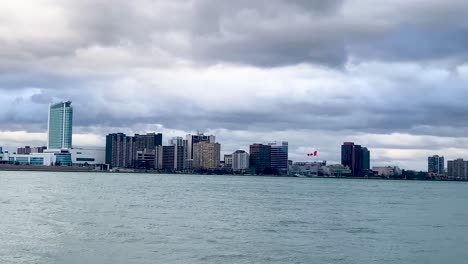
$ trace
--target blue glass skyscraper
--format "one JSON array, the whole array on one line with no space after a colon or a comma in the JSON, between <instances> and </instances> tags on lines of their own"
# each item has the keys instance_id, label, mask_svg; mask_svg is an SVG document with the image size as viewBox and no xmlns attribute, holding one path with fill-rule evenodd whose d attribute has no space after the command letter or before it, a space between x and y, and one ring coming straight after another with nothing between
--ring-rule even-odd
<instances>
[{"instance_id":1,"label":"blue glass skyscraper","mask_svg":"<svg viewBox=\"0 0 468 264\"><path fill-rule=\"evenodd\" d=\"M48 149L72 149L72 133L73 113L73 109L71 106L71 101L52 104L49 108L48 125Z\"/></svg>"}]
</instances>

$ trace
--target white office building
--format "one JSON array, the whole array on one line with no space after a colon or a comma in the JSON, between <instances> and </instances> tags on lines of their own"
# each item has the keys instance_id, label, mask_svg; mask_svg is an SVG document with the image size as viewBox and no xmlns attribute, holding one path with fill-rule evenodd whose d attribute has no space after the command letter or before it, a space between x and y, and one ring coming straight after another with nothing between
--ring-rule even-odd
<instances>
[{"instance_id":1,"label":"white office building","mask_svg":"<svg viewBox=\"0 0 468 264\"><path fill-rule=\"evenodd\" d=\"M56 162L56 155L53 153L42 153L20 154L11 154L7 152L4 153L0 155L2 156L1 160L5 161L11 164L28 165L33 165L50 166L55 164Z\"/></svg>"},{"instance_id":2,"label":"white office building","mask_svg":"<svg viewBox=\"0 0 468 264\"><path fill-rule=\"evenodd\" d=\"M250 164L249 161L249 155L246 151L242 150L236 150L232 155L232 169L235 171L239 171L246 170L248 169Z\"/></svg>"},{"instance_id":3,"label":"white office building","mask_svg":"<svg viewBox=\"0 0 468 264\"><path fill-rule=\"evenodd\" d=\"M105 156L106 152L105 147L77 147L69 150L70 154L71 154L72 164L77 165L82 165L87 164L91 165L100 164L105 164Z\"/></svg>"}]
</instances>

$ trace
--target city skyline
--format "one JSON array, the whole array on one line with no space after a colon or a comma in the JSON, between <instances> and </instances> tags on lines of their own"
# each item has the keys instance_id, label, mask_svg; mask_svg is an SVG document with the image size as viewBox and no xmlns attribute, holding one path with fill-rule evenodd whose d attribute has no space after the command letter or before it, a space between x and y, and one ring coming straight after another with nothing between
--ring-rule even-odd
<instances>
[{"instance_id":1,"label":"city skyline","mask_svg":"<svg viewBox=\"0 0 468 264\"><path fill-rule=\"evenodd\" d=\"M0 145L9 150L27 145L40 146L47 142L47 104L62 101L73 101L75 117L73 143L78 146L102 146L108 133L122 132L130 135L158 131L169 137L193 134L198 130L215 135L223 145L222 155L247 147L253 142L268 142L275 139L288 140L291 160L307 161L306 153L316 149L320 150L318 159L340 163L340 145L344 142L358 142L372 150L372 166L394 165L417 170L427 170L427 157L439 154L450 160L468 157L468 124L464 117L467 112L468 65L466 61L467 29L463 23L468 3L461 1L425 1L423 5L408 1L391 1L378 6L363 0L321 1L295 1L275 0L270 2L194 1L139 1L131 5L124 1L114 1L111 9L105 8L104 3L89 4L73 1L40 1L5 3L0 11L3 21L0 32L0 44L4 56L0 56L0 91L4 110L0 112ZM121 16L129 18L122 24Z\"/></svg>"},{"instance_id":2,"label":"city skyline","mask_svg":"<svg viewBox=\"0 0 468 264\"><path fill-rule=\"evenodd\" d=\"M149 132L141 134L136 133L134 136L126 136L125 133L119 132L112 133L105 136L104 145L109 145L109 136L115 136L122 135L125 137L132 137L134 143L132 143L134 150L130 150L131 153L135 151L134 156L128 158L127 165L123 166L130 166L132 160L136 160L136 156L138 155L137 150L143 150L151 147L152 145L157 146L171 147L174 145L182 144L190 149L189 145L193 145L194 142L215 142L215 135L203 134L198 129L196 134L187 134L185 138L178 135L177 136L173 136L166 142L169 144L163 144L163 137L162 133ZM369 158L369 151L367 147L361 147L360 145L356 145L352 142L344 142L341 146L341 165L347 165L355 174L353 163L347 164L347 161L344 161L344 146L351 144L353 147L353 154L355 145L359 148L358 152L364 151L364 155L366 152L367 158L364 156L360 158L365 158L363 169L372 169L372 167L377 167L384 168L388 166L391 167L399 167L398 164L380 164L376 166L374 164L368 163L373 160ZM60 104L64 109L58 112L57 115L63 115L62 120L70 119L71 123L65 125L62 124L63 127L67 126L72 131L73 121L73 109L71 106L71 101L66 101L49 105L49 109L57 108ZM247 143L247 148L251 150L253 145L264 145L273 149L273 145L282 149L286 145L286 158L289 154L288 145L287 141L282 142L282 145L278 145L278 142L264 141L261 143ZM296 162L320 162L316 155L314 156L315 160L311 160L311 158L295 160L287 159ZM223 156L232 156L233 152L231 152L220 149L219 154ZM431 165L426 164L426 169L420 169L420 171L427 171L431 174ZM184 155L180 156L185 159L186 155L190 155L187 150L184 150ZM440 166L445 167L444 157L442 156L442 162ZM240 147L235 150L234 153L238 151L246 151ZM340 162L331 160L331 164L340 164ZM110 160L107 153L106 156L106 163ZM48 127L50 126L51 118L48 118ZM437 154L427 158L439 157ZM41 148L40 144L34 147L36 148L34 149ZM2 150L7 150L9 149L2 146ZM458 157L452 160L458 160L463 158ZM19 146L17 150L23 149L25 148ZM48 130L48 139L50 138L50 134ZM26 149L31 146L25 145ZM71 131L68 136L72 136ZM411 168L403 168L406 169L413 169ZM63 139L65 136L61 135ZM440 173L446 172L445 170ZM49 117L50 115L50 109L49 111ZM69 141L71 147L71 141ZM362 160L358 162L364 162ZM451 160L446 162L452 162ZM307 154L303 156L308 156ZM323 161L328 161L324 159Z\"/></svg>"}]
</instances>

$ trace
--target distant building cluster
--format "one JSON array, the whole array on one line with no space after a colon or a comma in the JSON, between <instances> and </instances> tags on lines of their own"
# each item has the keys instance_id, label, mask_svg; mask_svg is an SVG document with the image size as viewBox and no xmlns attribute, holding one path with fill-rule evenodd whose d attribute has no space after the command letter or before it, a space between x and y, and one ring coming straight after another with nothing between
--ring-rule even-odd
<instances>
[{"instance_id":1,"label":"distant building cluster","mask_svg":"<svg viewBox=\"0 0 468 264\"><path fill-rule=\"evenodd\" d=\"M72 147L73 113L73 108L70 101L66 101L50 105L48 113L48 127L47 146L33 147L27 146L19 148L15 152L11 153L0 147L0 163L19 165L48 166L95 166L102 170L105 165L105 147Z\"/></svg>"},{"instance_id":2,"label":"distant building cluster","mask_svg":"<svg viewBox=\"0 0 468 264\"><path fill-rule=\"evenodd\" d=\"M468 180L468 162L461 159L447 161L447 170L445 166L445 157L436 155L428 157L428 168L427 172L406 171L394 166L378 166L370 167L371 154L368 148L351 142L344 142L341 147L341 164L335 164L327 165L326 161L293 162L289 159L289 149L288 142L256 143L251 144L248 150L237 150L229 154L225 154L221 161L221 146L214 135L207 135L203 133L189 134L184 137L173 137L163 144L163 135L159 133L152 133L128 135L121 133L111 133L106 136L105 147L76 147L72 145L73 122L73 108L70 101L65 101L49 105L47 145L36 147L26 146L18 148L12 153L0 147L0 164L43 166L90 166L97 170L127 170L138 169L151 170L163 172L220 173L278 175L291 175L301 177L368 177L418 179L441 179ZM307 154L308 158L317 156L317 151Z\"/></svg>"},{"instance_id":3,"label":"distant building cluster","mask_svg":"<svg viewBox=\"0 0 468 264\"><path fill-rule=\"evenodd\" d=\"M463 159L455 159L457 160L448 161L448 171L447 176L452 178L459 179L468 179L468 161L464 161Z\"/></svg>"},{"instance_id":4,"label":"distant building cluster","mask_svg":"<svg viewBox=\"0 0 468 264\"><path fill-rule=\"evenodd\" d=\"M167 145L162 145L162 134L151 133L144 135L140 135L128 136L122 133L113 133L106 136L106 162L112 170L127 169L131 168L163 171L168 172L201 171L211 171L222 170L226 172L262 174L286 174L288 171L288 142L261 144L252 144L250 147L250 153L244 150L237 150L231 154L224 155L224 160L221 160L221 144L217 142L215 135L205 135L204 133L188 134L185 138L181 137L175 137L170 139Z\"/></svg>"},{"instance_id":5,"label":"distant building cluster","mask_svg":"<svg viewBox=\"0 0 468 264\"><path fill-rule=\"evenodd\" d=\"M341 164L348 167L350 169L353 176L364 176L370 173L370 152L367 148L360 145L356 145L352 142L345 142L341 148Z\"/></svg>"},{"instance_id":6,"label":"distant building cluster","mask_svg":"<svg viewBox=\"0 0 468 264\"><path fill-rule=\"evenodd\" d=\"M428 172L429 176L434 177L445 178L455 180L468 180L468 161L465 161L461 158L456 159L447 161L447 169L445 169L445 159L443 156L435 155L428 158Z\"/></svg>"}]
</instances>

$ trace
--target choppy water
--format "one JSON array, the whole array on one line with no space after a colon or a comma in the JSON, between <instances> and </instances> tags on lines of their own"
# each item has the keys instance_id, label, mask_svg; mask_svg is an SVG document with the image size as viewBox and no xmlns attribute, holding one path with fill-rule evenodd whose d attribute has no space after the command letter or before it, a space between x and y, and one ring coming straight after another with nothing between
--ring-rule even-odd
<instances>
[{"instance_id":1,"label":"choppy water","mask_svg":"<svg viewBox=\"0 0 468 264\"><path fill-rule=\"evenodd\" d=\"M114 174L12 172L0 172L0 263L233 263L400 263L468 263L468 183L356 180L214 176Z\"/></svg>"}]
</instances>

